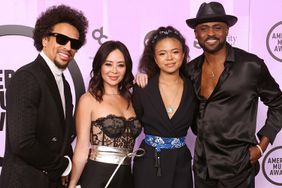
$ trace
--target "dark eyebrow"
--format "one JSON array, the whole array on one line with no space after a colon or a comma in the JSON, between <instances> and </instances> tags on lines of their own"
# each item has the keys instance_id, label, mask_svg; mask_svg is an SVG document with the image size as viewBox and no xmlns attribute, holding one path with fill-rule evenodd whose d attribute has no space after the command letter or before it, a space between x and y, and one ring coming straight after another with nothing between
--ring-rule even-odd
<instances>
[{"instance_id":1,"label":"dark eyebrow","mask_svg":"<svg viewBox=\"0 0 282 188\"><path fill-rule=\"evenodd\" d=\"M105 60L105 62L108 62L113 63L113 61L109 60ZM119 61L116 63L125 63L125 61Z\"/></svg>"},{"instance_id":2,"label":"dark eyebrow","mask_svg":"<svg viewBox=\"0 0 282 188\"><path fill-rule=\"evenodd\" d=\"M164 51L165 52L169 50L166 50L162 49L158 50L156 48L156 52L160 52ZM181 48L173 48L168 51L177 50L181 50Z\"/></svg>"}]
</instances>

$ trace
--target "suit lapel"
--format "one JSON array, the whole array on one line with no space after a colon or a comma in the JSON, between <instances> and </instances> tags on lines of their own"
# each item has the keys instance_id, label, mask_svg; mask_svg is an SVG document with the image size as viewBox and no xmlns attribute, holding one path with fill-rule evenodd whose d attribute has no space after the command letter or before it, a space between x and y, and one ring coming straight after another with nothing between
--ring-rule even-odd
<instances>
[{"instance_id":1,"label":"suit lapel","mask_svg":"<svg viewBox=\"0 0 282 188\"><path fill-rule=\"evenodd\" d=\"M183 90L179 105L174 114L171 119L171 121L175 122L176 121L180 119L178 117L182 115L183 104L184 105L187 103L183 100L185 100L185 98L188 94L188 86L186 78L182 78L183 80Z\"/></svg>"},{"instance_id":2,"label":"suit lapel","mask_svg":"<svg viewBox=\"0 0 282 188\"><path fill-rule=\"evenodd\" d=\"M163 124L168 125L172 124L167 114L165 106L161 97L158 81L159 75L156 76L151 78L151 83L147 86L149 86L149 91L150 91L149 95L152 97L150 97L151 103L158 113L159 115L165 123Z\"/></svg>"},{"instance_id":3,"label":"suit lapel","mask_svg":"<svg viewBox=\"0 0 282 188\"><path fill-rule=\"evenodd\" d=\"M38 61L39 66L43 73L44 79L46 84L49 88L52 96L55 101L57 109L58 109L60 118L62 122L63 125L64 123L64 114L61 100L60 95L56 81L50 69L47 64L41 56L39 55L36 60L37 61Z\"/></svg>"}]
</instances>

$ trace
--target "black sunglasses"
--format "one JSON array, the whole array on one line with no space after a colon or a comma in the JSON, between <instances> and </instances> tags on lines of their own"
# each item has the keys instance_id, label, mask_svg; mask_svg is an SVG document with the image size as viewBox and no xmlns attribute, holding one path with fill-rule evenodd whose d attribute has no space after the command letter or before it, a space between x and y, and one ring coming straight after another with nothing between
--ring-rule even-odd
<instances>
[{"instance_id":1,"label":"black sunglasses","mask_svg":"<svg viewBox=\"0 0 282 188\"><path fill-rule=\"evenodd\" d=\"M48 36L52 36L56 38L56 42L61 45L63 45L67 44L70 40L71 44L71 48L75 50L78 50L82 45L81 41L80 41L76 39L71 38L65 35L57 33L49 33Z\"/></svg>"}]
</instances>

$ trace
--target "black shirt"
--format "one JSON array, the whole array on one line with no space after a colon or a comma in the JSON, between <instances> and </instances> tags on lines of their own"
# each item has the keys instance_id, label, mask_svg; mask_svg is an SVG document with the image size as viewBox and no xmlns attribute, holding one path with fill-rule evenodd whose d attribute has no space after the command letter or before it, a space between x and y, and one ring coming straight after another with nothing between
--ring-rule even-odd
<instances>
[{"instance_id":1,"label":"black shirt","mask_svg":"<svg viewBox=\"0 0 282 188\"><path fill-rule=\"evenodd\" d=\"M194 170L197 175L202 178L209 177L215 179L222 179L231 177L250 167L249 156L249 147L257 144L256 133L256 126L258 103L259 98L268 107L267 118L265 124L258 133L259 137L264 136L269 137L271 144L282 127L282 98L281 91L278 85L270 74L263 60L255 55L233 47L227 44L227 55L224 66L224 69L214 90L210 97L206 99L200 95L201 77L201 68L204 61L204 55L199 56L187 65L189 76L193 83L197 95L200 100L199 114L197 122L197 137L195 145L194 164Z\"/></svg>"}]
</instances>

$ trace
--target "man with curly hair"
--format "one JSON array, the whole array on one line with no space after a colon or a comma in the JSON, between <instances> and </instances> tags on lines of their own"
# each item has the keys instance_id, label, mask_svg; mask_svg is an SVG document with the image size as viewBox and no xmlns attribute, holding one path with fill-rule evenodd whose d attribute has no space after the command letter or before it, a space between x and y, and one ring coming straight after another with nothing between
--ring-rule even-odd
<instances>
[{"instance_id":1,"label":"man with curly hair","mask_svg":"<svg viewBox=\"0 0 282 188\"><path fill-rule=\"evenodd\" d=\"M1 177L0 187L11 188L55 188L67 186L68 180L68 176L71 170L71 166L72 150L71 143L74 132L73 109L72 98L69 84L62 73L65 70L77 51L86 41L86 34L88 26L88 21L82 12L64 5L60 5L51 7L41 14L36 23L33 37L34 41L34 45L40 53L34 61L20 68L13 76L7 90L7 110L6 133L6 143L4 159Z\"/></svg>"}]
</instances>

